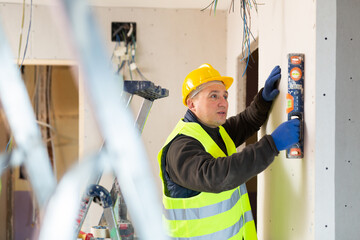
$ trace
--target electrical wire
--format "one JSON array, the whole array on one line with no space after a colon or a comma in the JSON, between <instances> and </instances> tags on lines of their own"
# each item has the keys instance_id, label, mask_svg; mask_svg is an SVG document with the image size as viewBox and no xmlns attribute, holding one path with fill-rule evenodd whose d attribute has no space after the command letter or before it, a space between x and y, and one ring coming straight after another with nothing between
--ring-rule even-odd
<instances>
[{"instance_id":1,"label":"electrical wire","mask_svg":"<svg viewBox=\"0 0 360 240\"><path fill-rule=\"evenodd\" d=\"M256 40L251 31L251 10L252 6L250 0L240 0L241 2L240 9L241 17L243 20L243 35L242 50L243 58L240 60L245 60L246 58L246 64L245 69L242 75L243 76L244 76L248 67L250 58L251 56L251 51L250 47L251 43L251 36L255 42ZM255 7L256 12L257 10L257 5L255 0L253 0L254 5Z\"/></svg>"},{"instance_id":2,"label":"electrical wire","mask_svg":"<svg viewBox=\"0 0 360 240\"><path fill-rule=\"evenodd\" d=\"M132 36L132 41L130 45L131 49L131 59L134 63L135 62L136 48L136 42L134 38L134 36Z\"/></svg>"},{"instance_id":3,"label":"electrical wire","mask_svg":"<svg viewBox=\"0 0 360 240\"><path fill-rule=\"evenodd\" d=\"M216 11L218 0L215 0L214 5L214 16L216 13Z\"/></svg>"},{"instance_id":4,"label":"electrical wire","mask_svg":"<svg viewBox=\"0 0 360 240\"><path fill-rule=\"evenodd\" d=\"M23 0L23 9L22 13L21 28L19 39L18 58L17 56L18 62L19 65L20 55L22 43L22 37L24 24L25 14L25 0Z\"/></svg>"},{"instance_id":5,"label":"electrical wire","mask_svg":"<svg viewBox=\"0 0 360 240\"><path fill-rule=\"evenodd\" d=\"M203 11L204 11L210 7L212 7L212 6L215 2L215 0L213 0L209 5L202 9L200 10Z\"/></svg>"},{"instance_id":6,"label":"electrical wire","mask_svg":"<svg viewBox=\"0 0 360 240\"><path fill-rule=\"evenodd\" d=\"M39 72L35 69L34 73L36 74L34 75L35 81L35 86L33 99L34 103L34 111L36 114L39 110L39 94L40 82L39 77L40 79L40 74L37 73ZM52 131L51 132L55 134L51 137L46 138L44 141L47 142L51 141L56 135L56 131L54 127L48 123L37 120L36 119L37 124L44 127L45 127ZM51 108L50 103L48 100L50 99L50 94L51 94L48 90L46 93L46 107L48 112L50 108ZM48 82L50 77L51 71L51 67L50 70L48 68L47 80L47 84L46 88L50 88L50 87Z\"/></svg>"},{"instance_id":7,"label":"electrical wire","mask_svg":"<svg viewBox=\"0 0 360 240\"><path fill-rule=\"evenodd\" d=\"M135 65L136 48L136 43L135 38L132 34L132 46L131 44L132 50L131 49L132 54L132 61ZM135 71L136 69L137 74L138 73L142 80L147 80L147 79L142 73L140 69L136 66Z\"/></svg>"},{"instance_id":8,"label":"electrical wire","mask_svg":"<svg viewBox=\"0 0 360 240\"><path fill-rule=\"evenodd\" d=\"M116 37L116 43L111 57L112 61L115 57L118 57L117 74L123 73L122 74L125 80L127 75L130 79L130 80L134 80L135 77L134 72L143 80L147 80L148 79L144 76L139 68L136 64L136 53L137 47L135 37L135 33L134 28L131 22L129 29L122 27L116 30L114 34L112 35ZM124 48L120 52L124 51L123 55L120 56L115 56L115 52L120 48Z\"/></svg>"},{"instance_id":9,"label":"electrical wire","mask_svg":"<svg viewBox=\"0 0 360 240\"><path fill-rule=\"evenodd\" d=\"M48 131L48 135L50 140L51 150L53 165L53 170L55 178L57 178L57 163L56 159L54 143L54 139L56 135L56 130L52 127L56 125L54 125L53 120L55 123L55 116L54 111L51 110L54 109L50 106L52 106L52 66L48 66L47 68L47 72L46 89L46 96L47 110L49 126L51 126L50 131ZM52 134L55 133L54 135Z\"/></svg>"},{"instance_id":10,"label":"electrical wire","mask_svg":"<svg viewBox=\"0 0 360 240\"><path fill-rule=\"evenodd\" d=\"M6 146L6 147L5 151L8 152L10 152L12 150L13 144L13 136L11 135L9 140Z\"/></svg>"},{"instance_id":11,"label":"electrical wire","mask_svg":"<svg viewBox=\"0 0 360 240\"><path fill-rule=\"evenodd\" d=\"M27 39L25 47L23 56L22 61L20 65L19 69L21 69L26 55L29 39L30 31L31 31L32 13L32 7L33 5L32 0L31 0L30 11L30 17L28 30ZM19 42L18 57L18 61L19 63L22 43L22 36L24 24L25 14L25 0L23 2L23 9L22 20L20 36ZM11 135L6 147L6 151L11 151L13 146L12 141L13 143L13 136Z\"/></svg>"},{"instance_id":12,"label":"electrical wire","mask_svg":"<svg viewBox=\"0 0 360 240\"><path fill-rule=\"evenodd\" d=\"M27 39L24 52L21 64L19 68L20 70L22 66L26 55L29 39L31 28L32 19L32 15L33 1L31 0L30 9L30 14L29 25L28 30Z\"/></svg>"},{"instance_id":13,"label":"electrical wire","mask_svg":"<svg viewBox=\"0 0 360 240\"><path fill-rule=\"evenodd\" d=\"M22 46L22 38L24 25L25 15L25 0L23 0L22 17L21 23L21 27L19 39L18 55L17 60L18 64L19 64L21 48ZM7 152L12 150L12 146L13 138L12 133L11 135L5 149L6 151ZM21 66L18 68L21 69Z\"/></svg>"},{"instance_id":14,"label":"electrical wire","mask_svg":"<svg viewBox=\"0 0 360 240\"><path fill-rule=\"evenodd\" d=\"M53 67L49 66L47 68L46 85L45 89L46 93L46 99L45 97L46 104L47 120L49 123L44 122L37 120L36 119L36 123L40 126L46 127L50 130L45 132L47 132L47 139L45 139L46 145L47 147L50 141L53 166L53 172L56 179L57 177L57 168L55 152L54 139L57 135L57 131L56 130L52 125L53 124L51 118L55 121L54 112L50 110L54 108L52 108L51 94L52 80L51 76L52 72L52 68ZM38 220L38 207L36 203L35 195L33 193L32 196L32 206L33 204L32 213L32 223L33 225L37 225L39 221ZM35 85L35 91L34 95L37 95L36 100L36 109L38 109L38 95L39 85L38 83L40 82L36 76Z\"/></svg>"},{"instance_id":15,"label":"electrical wire","mask_svg":"<svg viewBox=\"0 0 360 240\"><path fill-rule=\"evenodd\" d=\"M133 80L132 72L131 69L130 62L128 59L127 62L129 72L130 80Z\"/></svg>"},{"instance_id":16,"label":"electrical wire","mask_svg":"<svg viewBox=\"0 0 360 240\"><path fill-rule=\"evenodd\" d=\"M36 120L36 123L41 126L45 127L49 129L55 134L56 134L56 131L50 124ZM49 137L43 141L47 142L51 141L55 136L51 136L53 137Z\"/></svg>"},{"instance_id":17,"label":"electrical wire","mask_svg":"<svg viewBox=\"0 0 360 240\"><path fill-rule=\"evenodd\" d=\"M241 18L243 21L243 31L242 50L242 54L243 56L241 60L242 61L246 59L246 66L244 72L242 75L243 77L248 67L249 61L250 56L251 58L251 51L250 47L251 41L251 36L254 41L256 41L255 37L254 36L251 31L251 10L254 6L256 13L257 11L257 4L256 0L239 0L240 6L240 12ZM215 15L218 2L218 0L212 0L209 5L202 9L200 10L203 11L209 8L210 8L210 15L212 11L213 8L214 10L214 15ZM231 0L229 8L229 14L231 11L231 9L234 13L235 5L235 0Z\"/></svg>"},{"instance_id":18,"label":"electrical wire","mask_svg":"<svg viewBox=\"0 0 360 240\"><path fill-rule=\"evenodd\" d=\"M250 43L249 32L249 28L247 20L246 8L245 4L245 0L241 0L242 6L241 5L241 10L243 22L243 41L242 48L243 58L240 60L245 60L243 59L247 58L246 66L242 75L243 77L247 69L249 61L249 56L251 55L250 50ZM247 47L247 55L244 55L245 52Z\"/></svg>"},{"instance_id":19,"label":"electrical wire","mask_svg":"<svg viewBox=\"0 0 360 240\"><path fill-rule=\"evenodd\" d=\"M230 6L229 9L229 14L232 8L232 12L234 12L235 6L234 8L235 3L234 5L234 0L231 0Z\"/></svg>"}]
</instances>

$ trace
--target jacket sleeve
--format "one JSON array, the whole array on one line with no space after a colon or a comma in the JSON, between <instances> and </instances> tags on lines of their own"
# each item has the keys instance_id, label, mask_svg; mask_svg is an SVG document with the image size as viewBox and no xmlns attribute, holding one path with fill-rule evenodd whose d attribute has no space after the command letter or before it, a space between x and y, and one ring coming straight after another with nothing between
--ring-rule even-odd
<instances>
[{"instance_id":1,"label":"jacket sleeve","mask_svg":"<svg viewBox=\"0 0 360 240\"><path fill-rule=\"evenodd\" d=\"M223 126L236 145L236 147L240 146L240 145L260 129L260 128L265 122L268 116L268 113L273 103L265 101L262 97L262 93L263 89L261 89L252 102L244 111L240 113L235 116L228 118L226 122Z\"/></svg>"},{"instance_id":2,"label":"jacket sleeve","mask_svg":"<svg viewBox=\"0 0 360 240\"><path fill-rule=\"evenodd\" d=\"M173 181L179 185L195 191L219 193L223 191L232 189L244 183L252 177L261 172L272 163L278 152L271 136L266 135L256 143L248 146L240 152L227 157L213 158L210 154L206 152L200 142L188 136L180 135L171 143L166 156L166 170Z\"/></svg>"}]
</instances>

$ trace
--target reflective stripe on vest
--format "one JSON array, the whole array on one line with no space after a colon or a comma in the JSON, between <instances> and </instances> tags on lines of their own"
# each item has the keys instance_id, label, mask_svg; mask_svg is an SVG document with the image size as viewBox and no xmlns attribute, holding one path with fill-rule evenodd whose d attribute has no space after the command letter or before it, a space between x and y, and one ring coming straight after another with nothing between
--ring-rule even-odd
<instances>
[{"instance_id":1,"label":"reflective stripe on vest","mask_svg":"<svg viewBox=\"0 0 360 240\"><path fill-rule=\"evenodd\" d=\"M213 193L202 192L198 195L190 198L171 198L163 194L164 214L163 219L169 232L167 232L172 239L186 240L184 239L195 240L209 239L220 240L224 239L240 240L244 238L246 240L257 240L254 221L252 215L245 183L240 186L232 190L222 192L217 194ZM186 123L181 120L180 121L168 138L163 148L159 153L158 158L160 166L160 175L163 180L162 172L163 150L169 142L179 134L183 134L195 138L202 144L206 151L216 158L221 157L225 157L226 155L200 125L196 123ZM219 129L220 134L224 141L229 155L236 153L236 147L224 128L220 126Z\"/></svg>"},{"instance_id":2,"label":"reflective stripe on vest","mask_svg":"<svg viewBox=\"0 0 360 240\"><path fill-rule=\"evenodd\" d=\"M216 215L229 210L236 204L239 199L240 201L239 189L237 189L232 193L231 198L230 198L218 203L198 208L178 209L165 209L164 216L169 220L191 220L204 218Z\"/></svg>"},{"instance_id":3,"label":"reflective stripe on vest","mask_svg":"<svg viewBox=\"0 0 360 240\"><path fill-rule=\"evenodd\" d=\"M181 209L164 209L164 214L167 220L190 220L204 218L212 216L229 210L236 204L239 199L240 201L240 196L247 194L246 184L243 184L233 192L230 198L218 203L194 209L195 208ZM247 219L245 216L245 220ZM240 190L240 195L239 193ZM248 212L250 211L245 211Z\"/></svg>"},{"instance_id":4,"label":"reflective stripe on vest","mask_svg":"<svg viewBox=\"0 0 360 240\"><path fill-rule=\"evenodd\" d=\"M241 216L239 221L238 221L233 225L226 229L209 234L200 236L190 237L191 238L175 237L171 238L171 239L176 240L226 240L239 234L240 229L242 229L245 224L250 223L253 221L253 216L251 211L248 211L244 213L245 217Z\"/></svg>"}]
</instances>

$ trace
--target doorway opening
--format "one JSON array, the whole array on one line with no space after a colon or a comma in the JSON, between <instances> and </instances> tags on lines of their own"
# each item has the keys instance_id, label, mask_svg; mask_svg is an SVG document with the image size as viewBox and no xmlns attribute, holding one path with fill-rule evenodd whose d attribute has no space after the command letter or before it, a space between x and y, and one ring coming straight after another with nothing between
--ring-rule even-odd
<instances>
[{"instance_id":1,"label":"doorway opening","mask_svg":"<svg viewBox=\"0 0 360 240\"><path fill-rule=\"evenodd\" d=\"M238 77L239 81L238 88L238 112L243 111L251 103L258 92L258 68L259 64L258 57L258 48L254 49L249 57L248 55L249 61L248 65L246 69L247 59L238 60L238 70L239 68ZM257 176L253 176L246 184L255 224L256 226L257 220ZM245 143L242 146L242 148L250 144L257 142L258 138L256 132L254 135L247 139Z\"/></svg>"},{"instance_id":2,"label":"doorway opening","mask_svg":"<svg viewBox=\"0 0 360 240\"><path fill-rule=\"evenodd\" d=\"M258 92L258 48L249 56L249 62L248 66L246 70L246 107L249 106L252 101ZM256 226L257 220L257 176L255 176L246 183L251 206L252 206L252 210L254 218L255 224ZM246 146L255 143L258 139L256 132L254 135L247 139L245 144Z\"/></svg>"},{"instance_id":3,"label":"doorway opening","mask_svg":"<svg viewBox=\"0 0 360 240\"><path fill-rule=\"evenodd\" d=\"M77 85L78 79L78 66L74 64L50 64L42 63L40 64L24 64L20 70L21 76L27 91L28 97L33 109L34 114L42 137L44 146L48 152L49 158L54 174L59 180L65 173L78 159L79 105L79 94ZM26 170L23 166L12 168L9 166L1 177L3 189L0 195L0 239L34 239L40 227L38 207L27 175ZM10 131L5 113L0 107L0 128L5 129L0 135L0 145L1 149L7 149L10 144Z\"/></svg>"}]
</instances>

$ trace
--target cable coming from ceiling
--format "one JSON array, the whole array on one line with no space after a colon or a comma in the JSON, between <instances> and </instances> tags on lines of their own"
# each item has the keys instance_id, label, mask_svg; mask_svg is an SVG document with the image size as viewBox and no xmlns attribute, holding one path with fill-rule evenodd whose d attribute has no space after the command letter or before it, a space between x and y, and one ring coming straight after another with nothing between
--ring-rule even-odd
<instances>
[{"instance_id":1,"label":"cable coming from ceiling","mask_svg":"<svg viewBox=\"0 0 360 240\"><path fill-rule=\"evenodd\" d=\"M256 40L251 31L251 10L254 6L256 13L257 11L257 7L258 3L254 0L239 0L240 6L240 11L241 17L243 21L243 29L242 52L242 57L241 61L247 60L246 61L246 66L242 76L244 76L245 72L246 72L251 54L250 44L251 42L251 37L255 42ZM201 10L201 11L205 11L206 9L210 8L210 15L212 11L214 11L214 15L216 14L216 10L218 2L218 0L212 0L210 4ZM231 2L229 8L229 12L234 12L235 8L235 0L231 0Z\"/></svg>"}]
</instances>

